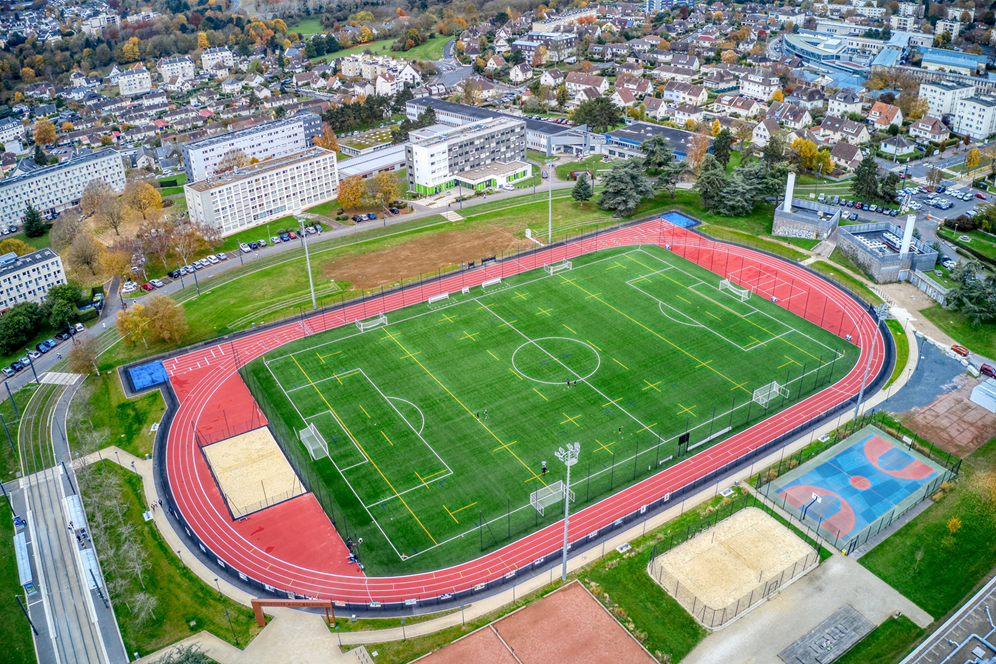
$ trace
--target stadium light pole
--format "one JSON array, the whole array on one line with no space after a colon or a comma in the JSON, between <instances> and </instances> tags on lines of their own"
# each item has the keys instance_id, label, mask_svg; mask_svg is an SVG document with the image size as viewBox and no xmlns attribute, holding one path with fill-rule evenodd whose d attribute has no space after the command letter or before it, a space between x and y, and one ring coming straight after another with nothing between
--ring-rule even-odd
<instances>
[{"instance_id":1,"label":"stadium light pole","mask_svg":"<svg viewBox=\"0 0 996 664\"><path fill-rule=\"evenodd\" d=\"M564 494L565 504L563 560L562 571L562 580L566 582L567 574L568 529L570 493L570 468L577 463L580 450L580 443L577 442L567 445L566 450L562 447L554 454L567 466L567 475Z\"/></svg>"},{"instance_id":2,"label":"stadium light pole","mask_svg":"<svg viewBox=\"0 0 996 664\"><path fill-rule=\"evenodd\" d=\"M548 244L552 244L552 188L553 180L552 175L553 169L552 167L548 169L548 188L549 192L548 201Z\"/></svg>"},{"instance_id":3,"label":"stadium light pole","mask_svg":"<svg viewBox=\"0 0 996 664\"><path fill-rule=\"evenodd\" d=\"M317 306L312 273L310 267L310 260L306 238L305 226L304 225L305 219L299 216L295 216L295 219L299 224L301 232L302 243L305 249L306 261L306 268L308 273L311 296L313 306L313 310L317 310ZM295 211L295 215L301 214L300 210Z\"/></svg>"},{"instance_id":4,"label":"stadium light pole","mask_svg":"<svg viewBox=\"0 0 996 664\"><path fill-rule=\"evenodd\" d=\"M865 387L870 367L871 360L874 355L876 348L877 334L872 336L872 343L871 352L869 355L863 375L862 382L857 401L853 421L856 422L864 396ZM876 333L878 330L879 322L884 317L888 310L887 305L883 304L873 309L872 315L875 325Z\"/></svg>"}]
</instances>

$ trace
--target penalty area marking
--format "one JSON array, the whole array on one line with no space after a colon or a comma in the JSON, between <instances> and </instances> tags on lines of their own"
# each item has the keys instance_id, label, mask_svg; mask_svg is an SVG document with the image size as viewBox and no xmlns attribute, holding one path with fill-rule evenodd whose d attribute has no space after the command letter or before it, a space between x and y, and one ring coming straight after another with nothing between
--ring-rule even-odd
<instances>
[{"instance_id":1,"label":"penalty area marking","mask_svg":"<svg viewBox=\"0 0 996 664\"><path fill-rule=\"evenodd\" d=\"M401 401L410 405L418 411L422 419L421 427L418 430L418 434L421 435L425 425L425 416L422 410L412 402L398 397L385 396L385 399ZM409 425L413 430L414 428L400 412L395 409L398 413Z\"/></svg>"}]
</instances>

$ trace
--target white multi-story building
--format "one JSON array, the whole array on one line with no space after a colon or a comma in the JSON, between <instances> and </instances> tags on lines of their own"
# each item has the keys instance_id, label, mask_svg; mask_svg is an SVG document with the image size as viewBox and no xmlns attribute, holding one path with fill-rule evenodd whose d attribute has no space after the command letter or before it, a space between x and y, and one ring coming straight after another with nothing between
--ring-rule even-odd
<instances>
[{"instance_id":1,"label":"white multi-story building","mask_svg":"<svg viewBox=\"0 0 996 664\"><path fill-rule=\"evenodd\" d=\"M957 134L969 134L975 141L983 141L996 132L996 100L990 97L972 96L958 101L955 116L953 131Z\"/></svg>"},{"instance_id":2,"label":"white multi-story building","mask_svg":"<svg viewBox=\"0 0 996 664\"><path fill-rule=\"evenodd\" d=\"M934 32L935 35L939 35L945 32L949 33L952 38L956 38L960 32L962 24L958 21L942 19L937 21ZM956 12L958 10L952 10Z\"/></svg>"},{"instance_id":3,"label":"white multi-story building","mask_svg":"<svg viewBox=\"0 0 996 664\"><path fill-rule=\"evenodd\" d=\"M920 86L919 95L927 100L929 107L928 115L940 118L943 115L956 113L959 101L966 99L975 95L975 86L968 83L942 80L922 82Z\"/></svg>"},{"instance_id":4,"label":"white multi-story building","mask_svg":"<svg viewBox=\"0 0 996 664\"><path fill-rule=\"evenodd\" d=\"M899 15L919 18L923 18L925 12L925 8L923 4L918 2L901 2L899 5Z\"/></svg>"},{"instance_id":5,"label":"white multi-story building","mask_svg":"<svg viewBox=\"0 0 996 664\"><path fill-rule=\"evenodd\" d=\"M339 184L335 152L313 147L299 153L266 161L229 172L217 177L185 185L184 190L191 221L216 226L226 236L247 228L253 227L336 198Z\"/></svg>"},{"instance_id":6,"label":"white multi-story building","mask_svg":"<svg viewBox=\"0 0 996 664\"><path fill-rule=\"evenodd\" d=\"M22 139L26 133L25 126L15 117L8 117L0 121L0 146L8 142Z\"/></svg>"},{"instance_id":7,"label":"white multi-story building","mask_svg":"<svg viewBox=\"0 0 996 664\"><path fill-rule=\"evenodd\" d=\"M215 64L220 63L229 68L234 67L234 57L231 51L225 47L208 48L201 54L201 65L204 70L210 70Z\"/></svg>"},{"instance_id":8,"label":"white multi-story building","mask_svg":"<svg viewBox=\"0 0 996 664\"><path fill-rule=\"evenodd\" d=\"M22 302L42 302L51 287L67 282L62 262L58 254L51 249L45 248L18 257L14 252L0 256L0 313Z\"/></svg>"},{"instance_id":9,"label":"white multi-story building","mask_svg":"<svg viewBox=\"0 0 996 664\"><path fill-rule=\"evenodd\" d=\"M103 14L85 19L82 23L82 28L85 34L92 37L100 37L104 28L110 26L120 26L121 21L120 16L112 14Z\"/></svg>"},{"instance_id":10,"label":"white multi-story building","mask_svg":"<svg viewBox=\"0 0 996 664\"><path fill-rule=\"evenodd\" d=\"M165 58L160 59L156 65L157 70L164 81L169 79L174 76L180 79L192 79L195 74L195 67L194 63L188 55L183 57Z\"/></svg>"},{"instance_id":11,"label":"white multi-story building","mask_svg":"<svg viewBox=\"0 0 996 664\"><path fill-rule=\"evenodd\" d=\"M292 155L305 151L313 144L311 138L322 135L322 121L320 116L307 112L299 112L293 116L253 126L229 133L214 136L182 145L182 152L185 171L189 182L197 182L214 176L225 155L234 150L241 150L249 161L254 158L260 161Z\"/></svg>"},{"instance_id":12,"label":"white multi-story building","mask_svg":"<svg viewBox=\"0 0 996 664\"><path fill-rule=\"evenodd\" d=\"M895 14L889 17L889 21L891 30L898 31L910 32L915 30L918 24L918 19L912 16L906 16Z\"/></svg>"},{"instance_id":13,"label":"white multi-story building","mask_svg":"<svg viewBox=\"0 0 996 664\"><path fill-rule=\"evenodd\" d=\"M510 117L495 117L453 127L435 126L410 132L410 141L406 146L406 160L409 190L425 195L431 195L461 184L475 189L501 185L530 174L532 170L526 160L526 122Z\"/></svg>"},{"instance_id":14,"label":"white multi-story building","mask_svg":"<svg viewBox=\"0 0 996 664\"><path fill-rule=\"evenodd\" d=\"M751 72L742 77L740 83L740 89L742 94L765 102L770 101L775 92L780 88L780 81L778 77L767 71L758 69Z\"/></svg>"},{"instance_id":15,"label":"white multi-story building","mask_svg":"<svg viewBox=\"0 0 996 664\"><path fill-rule=\"evenodd\" d=\"M139 66L124 72L119 75L118 80L119 89L121 95L127 97L145 94L152 89L152 81L150 72L141 66Z\"/></svg>"},{"instance_id":16,"label":"white multi-story building","mask_svg":"<svg viewBox=\"0 0 996 664\"><path fill-rule=\"evenodd\" d=\"M78 204L86 184L95 179L105 180L115 194L124 191L125 177L122 159L116 151L105 150L32 171L26 174L0 181L0 225L20 224L29 204L46 216L53 217L63 210Z\"/></svg>"}]
</instances>

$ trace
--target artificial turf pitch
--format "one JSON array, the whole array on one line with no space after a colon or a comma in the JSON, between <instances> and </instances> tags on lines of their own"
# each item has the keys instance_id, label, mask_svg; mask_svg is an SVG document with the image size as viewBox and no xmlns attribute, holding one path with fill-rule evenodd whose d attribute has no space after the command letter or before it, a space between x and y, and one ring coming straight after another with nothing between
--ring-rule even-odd
<instances>
[{"instance_id":1,"label":"artificial turf pitch","mask_svg":"<svg viewBox=\"0 0 996 664\"><path fill-rule=\"evenodd\" d=\"M361 333L355 326L345 326L286 345L249 365L249 380L277 425L279 441L286 451L322 479L319 498L332 496L340 533L364 537L360 552L369 574L403 573L435 569L467 560L560 518L562 507L549 507L541 517L529 503L530 492L565 478L565 469L553 453L563 444L579 441L582 455L571 476L575 511L717 442L799 400L844 376L855 364L858 348L759 296L744 302L718 287L721 277L654 245L603 250L573 260L573 268L550 275L540 268L432 305L421 303L387 314L389 325ZM328 442L330 457L313 461L295 435L312 422ZM790 394L773 399L766 409L751 401L754 390L775 380ZM688 431L690 441L679 449L679 437Z\"/></svg>"}]
</instances>

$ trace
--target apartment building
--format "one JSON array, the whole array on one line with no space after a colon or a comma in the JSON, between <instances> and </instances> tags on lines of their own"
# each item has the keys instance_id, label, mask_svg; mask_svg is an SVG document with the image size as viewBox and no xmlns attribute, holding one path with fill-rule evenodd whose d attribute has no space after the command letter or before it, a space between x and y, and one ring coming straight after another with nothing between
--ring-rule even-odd
<instances>
[{"instance_id":1,"label":"apartment building","mask_svg":"<svg viewBox=\"0 0 996 664\"><path fill-rule=\"evenodd\" d=\"M201 54L201 65L204 70L209 70L219 63L223 64L226 67L230 68L234 66L234 55L228 48L224 47L208 48Z\"/></svg>"},{"instance_id":2,"label":"apartment building","mask_svg":"<svg viewBox=\"0 0 996 664\"><path fill-rule=\"evenodd\" d=\"M220 229L225 236L271 221L336 198L339 184L335 152L313 147L291 155L278 157L183 186L191 222L209 224Z\"/></svg>"},{"instance_id":3,"label":"apartment building","mask_svg":"<svg viewBox=\"0 0 996 664\"><path fill-rule=\"evenodd\" d=\"M141 66L139 66L121 73L118 78L119 91L122 96L127 97L142 95L152 90L152 81L150 72Z\"/></svg>"},{"instance_id":4,"label":"apartment building","mask_svg":"<svg viewBox=\"0 0 996 664\"><path fill-rule=\"evenodd\" d=\"M125 175L122 159L116 151L105 150L66 161L56 165L36 169L25 174L0 181L0 225L20 224L29 204L51 219L62 211L78 203L85 187L91 180L98 179L105 180L114 193L121 193L125 185Z\"/></svg>"},{"instance_id":5,"label":"apartment building","mask_svg":"<svg viewBox=\"0 0 996 664\"><path fill-rule=\"evenodd\" d=\"M925 7L922 3L916 2L901 2L899 5L899 15L919 18L923 18L925 13Z\"/></svg>"},{"instance_id":6,"label":"apartment building","mask_svg":"<svg viewBox=\"0 0 996 664\"><path fill-rule=\"evenodd\" d=\"M767 71L763 70L756 70L747 74L741 78L741 93L747 96L763 101L769 101L777 90L780 89L780 81L778 77Z\"/></svg>"},{"instance_id":7,"label":"apartment building","mask_svg":"<svg viewBox=\"0 0 996 664\"><path fill-rule=\"evenodd\" d=\"M996 132L996 99L989 97L973 96L958 101L953 129L954 133L962 135L969 134L975 141L983 141Z\"/></svg>"},{"instance_id":8,"label":"apartment building","mask_svg":"<svg viewBox=\"0 0 996 664\"><path fill-rule=\"evenodd\" d=\"M188 55L183 57L165 58L160 59L156 65L157 70L164 81L168 80L174 76L181 80L193 78L195 73L195 67L194 63Z\"/></svg>"},{"instance_id":9,"label":"apartment building","mask_svg":"<svg viewBox=\"0 0 996 664\"><path fill-rule=\"evenodd\" d=\"M90 17L83 20L82 24L82 28L85 34L92 37L100 37L104 28L110 26L120 26L121 21L120 16L113 14L101 14L101 15Z\"/></svg>"},{"instance_id":10,"label":"apartment building","mask_svg":"<svg viewBox=\"0 0 996 664\"><path fill-rule=\"evenodd\" d=\"M214 175L225 155L234 150L241 150L249 160L254 158L260 161L272 158L284 157L302 152L312 145L311 139L322 134L322 121L320 116L309 112L299 112L293 116L188 143L182 146L183 161L189 182L198 182Z\"/></svg>"},{"instance_id":11,"label":"apartment building","mask_svg":"<svg viewBox=\"0 0 996 664\"><path fill-rule=\"evenodd\" d=\"M958 21L954 21L943 19L937 21L935 28L934 34L939 35L946 32L950 34L953 39L958 36L960 32L962 24ZM958 10L952 10L956 12Z\"/></svg>"},{"instance_id":12,"label":"apartment building","mask_svg":"<svg viewBox=\"0 0 996 664\"><path fill-rule=\"evenodd\" d=\"M832 95L828 101L828 115L841 117L845 117L851 113L861 113L862 108L862 104L860 99L854 91L850 89L843 89Z\"/></svg>"},{"instance_id":13,"label":"apartment building","mask_svg":"<svg viewBox=\"0 0 996 664\"><path fill-rule=\"evenodd\" d=\"M67 282L61 259L52 249L46 248L17 257L13 252L0 256L0 313L22 302L42 302L50 288Z\"/></svg>"},{"instance_id":14,"label":"apartment building","mask_svg":"<svg viewBox=\"0 0 996 664\"><path fill-rule=\"evenodd\" d=\"M497 164L506 165L494 171L495 186L531 174L531 168L526 161L526 122L510 117L494 117L453 127L436 126L411 132L410 141L405 148L409 189L423 195L430 195L456 186L459 179L461 186L474 185L466 179L476 180L488 171L486 167Z\"/></svg>"},{"instance_id":15,"label":"apartment building","mask_svg":"<svg viewBox=\"0 0 996 664\"><path fill-rule=\"evenodd\" d=\"M939 117L946 114L953 114L957 111L958 101L975 96L975 86L971 84L953 81L941 80L939 81L923 81L920 86L919 95L925 98L929 105L928 115Z\"/></svg>"},{"instance_id":16,"label":"apartment building","mask_svg":"<svg viewBox=\"0 0 996 664\"><path fill-rule=\"evenodd\" d=\"M21 139L25 136L26 132L25 126L21 123L19 119L15 117L9 117L0 120L0 145L5 144L8 142Z\"/></svg>"},{"instance_id":17,"label":"apartment building","mask_svg":"<svg viewBox=\"0 0 996 664\"><path fill-rule=\"evenodd\" d=\"M910 32L916 29L919 22L917 18L910 16L904 16L896 14L890 16L889 22L891 30L898 31Z\"/></svg>"}]
</instances>

